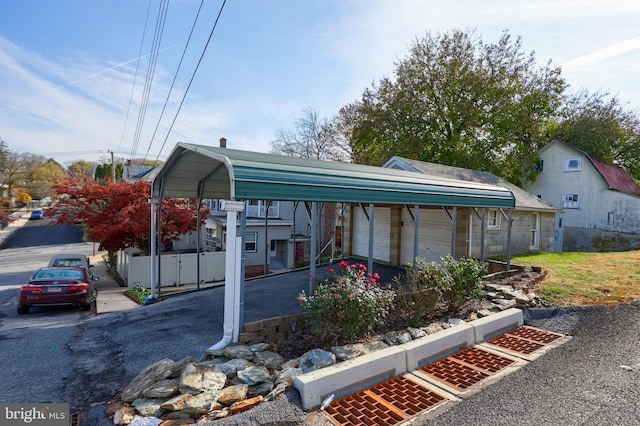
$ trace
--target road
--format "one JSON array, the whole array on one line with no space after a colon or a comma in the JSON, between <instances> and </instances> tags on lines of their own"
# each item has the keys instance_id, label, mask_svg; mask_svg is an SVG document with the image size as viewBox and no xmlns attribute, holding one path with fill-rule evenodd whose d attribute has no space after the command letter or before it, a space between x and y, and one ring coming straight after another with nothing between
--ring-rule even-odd
<instances>
[{"instance_id":1,"label":"road","mask_svg":"<svg viewBox=\"0 0 640 426\"><path fill-rule=\"evenodd\" d=\"M0 373L0 402L65 402L64 392L73 376L73 365L74 359L69 347L76 337L79 326L90 314L67 308L33 308L28 315L18 316L16 312L18 289L38 268L45 266L50 255L66 251L90 253L94 245L82 242L82 231L76 226L49 227L47 220L29 221L5 242L4 249L0 251L0 348L0 358L4 367Z\"/></svg>"}]
</instances>

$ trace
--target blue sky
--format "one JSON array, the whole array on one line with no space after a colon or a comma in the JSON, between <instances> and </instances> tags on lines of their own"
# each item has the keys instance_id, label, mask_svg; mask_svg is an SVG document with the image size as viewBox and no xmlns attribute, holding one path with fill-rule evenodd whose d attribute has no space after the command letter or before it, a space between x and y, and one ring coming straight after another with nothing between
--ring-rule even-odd
<instances>
[{"instance_id":1,"label":"blue sky","mask_svg":"<svg viewBox=\"0 0 640 426\"><path fill-rule=\"evenodd\" d=\"M12 150L55 157L63 166L79 159L106 160L110 149L120 158L166 158L177 141L218 146L219 139L226 136L228 148L268 152L276 131L292 127L304 107L316 108L322 118L335 115L342 106L359 99L364 89L380 78L393 75L394 63L406 55L409 42L429 32L445 32L453 29L474 30L486 42L496 42L503 31L522 38L524 51L534 51L538 62L559 65L572 90L608 91L618 96L630 110L640 112L640 1L609 0L490 1L478 0L228 0L216 29L170 133L170 128L223 1L206 0L162 120L160 116L201 0L170 0L144 120L138 118L160 0L41 0L4 1L0 6L0 136ZM151 15L144 35L147 9Z\"/></svg>"}]
</instances>

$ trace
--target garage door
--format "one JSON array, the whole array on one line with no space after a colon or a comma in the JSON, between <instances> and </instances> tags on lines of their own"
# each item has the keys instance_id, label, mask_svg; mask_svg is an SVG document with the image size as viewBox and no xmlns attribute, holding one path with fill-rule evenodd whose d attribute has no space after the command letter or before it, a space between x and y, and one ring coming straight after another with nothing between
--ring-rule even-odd
<instances>
[{"instance_id":1,"label":"garage door","mask_svg":"<svg viewBox=\"0 0 640 426\"><path fill-rule=\"evenodd\" d=\"M390 258L390 234L391 208L376 207L374 217L374 234L373 257L377 260L388 262ZM354 213L354 235L353 254L357 256L368 257L369 253L369 222L364 212L360 206L356 206Z\"/></svg>"},{"instance_id":2,"label":"garage door","mask_svg":"<svg viewBox=\"0 0 640 426\"><path fill-rule=\"evenodd\" d=\"M441 209L420 209L420 215L419 238L419 250L418 257L422 257L428 262L442 263L440 259L451 252L452 224L451 220L445 211ZM413 262L414 254L414 239L415 229L413 220L406 208L403 209L402 224L403 222L402 231L401 259L402 263Z\"/></svg>"}]
</instances>

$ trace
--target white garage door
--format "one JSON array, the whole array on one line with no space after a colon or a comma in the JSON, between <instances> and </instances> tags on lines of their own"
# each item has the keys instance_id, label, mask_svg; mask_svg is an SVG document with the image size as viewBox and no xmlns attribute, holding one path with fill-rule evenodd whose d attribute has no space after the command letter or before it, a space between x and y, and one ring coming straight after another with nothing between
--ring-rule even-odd
<instances>
[{"instance_id":1,"label":"white garage door","mask_svg":"<svg viewBox=\"0 0 640 426\"><path fill-rule=\"evenodd\" d=\"M420 209L419 243L419 248L418 257L424 258L428 262L442 263L440 259L451 252L452 226L451 220L444 210L440 209ZM402 228L401 262L404 264L408 262L413 262L414 256L414 241L415 229L413 220L406 208L404 208L402 218L403 227Z\"/></svg>"},{"instance_id":2,"label":"white garage door","mask_svg":"<svg viewBox=\"0 0 640 426\"><path fill-rule=\"evenodd\" d=\"M390 258L390 236L391 208L376 207L374 214L374 233L373 256L375 260L388 262ZM357 206L354 213L354 235L353 254L357 256L368 257L369 253L369 222L361 207ZM366 207L368 212L368 205Z\"/></svg>"}]
</instances>

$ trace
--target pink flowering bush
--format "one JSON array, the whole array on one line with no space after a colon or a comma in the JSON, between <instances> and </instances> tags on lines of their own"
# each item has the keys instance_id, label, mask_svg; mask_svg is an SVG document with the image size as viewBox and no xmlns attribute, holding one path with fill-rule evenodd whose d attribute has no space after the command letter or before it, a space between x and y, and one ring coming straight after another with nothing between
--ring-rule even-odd
<instances>
[{"instance_id":1,"label":"pink flowering bush","mask_svg":"<svg viewBox=\"0 0 640 426\"><path fill-rule=\"evenodd\" d=\"M309 315L309 324L316 335L322 339L343 340L353 340L367 335L373 331L376 325L383 322L392 307L395 296L395 291L382 288L378 281L380 277L377 273L369 274L365 265L357 263L351 264L343 260L339 265L338 271L329 268L328 275L316 284L313 294L308 295L303 291L298 295L298 300Z\"/></svg>"}]
</instances>

